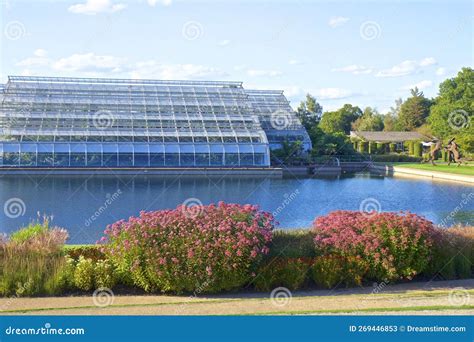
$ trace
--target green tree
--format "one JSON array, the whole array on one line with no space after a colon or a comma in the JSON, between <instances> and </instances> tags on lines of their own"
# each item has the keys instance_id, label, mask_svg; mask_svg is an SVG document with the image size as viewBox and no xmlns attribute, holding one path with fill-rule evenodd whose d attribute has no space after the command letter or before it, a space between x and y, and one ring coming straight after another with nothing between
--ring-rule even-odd
<instances>
[{"instance_id":1,"label":"green tree","mask_svg":"<svg viewBox=\"0 0 474 342\"><path fill-rule=\"evenodd\" d=\"M422 92L415 87L414 89L411 89L411 96L402 104L400 108L399 119L398 121L401 129L406 131L410 131L415 129L423 125L430 112L431 100L427 99Z\"/></svg>"},{"instance_id":2,"label":"green tree","mask_svg":"<svg viewBox=\"0 0 474 342\"><path fill-rule=\"evenodd\" d=\"M474 70L471 68L463 68L454 78L448 79L441 83L439 89L439 95L434 99L434 104L431 108L428 120L432 133L437 137L446 139L454 137L464 152L470 153L474 153L474 123L472 122L474 113Z\"/></svg>"},{"instance_id":3,"label":"green tree","mask_svg":"<svg viewBox=\"0 0 474 342\"><path fill-rule=\"evenodd\" d=\"M395 100L395 106L391 107L390 108L389 112L384 115L383 121L384 127L384 131L396 131L400 130L398 119L400 111L401 106L403 102L404 101L400 98L399 98Z\"/></svg>"},{"instance_id":4,"label":"green tree","mask_svg":"<svg viewBox=\"0 0 474 342\"><path fill-rule=\"evenodd\" d=\"M309 130L314 126L318 124L322 114L323 109L321 105L317 101L315 97L307 93L305 101L302 101L297 109L296 114L306 129Z\"/></svg>"},{"instance_id":5,"label":"green tree","mask_svg":"<svg viewBox=\"0 0 474 342\"><path fill-rule=\"evenodd\" d=\"M352 129L358 131L381 131L384 127L383 116L374 108L366 107L362 115L352 123Z\"/></svg>"},{"instance_id":6,"label":"green tree","mask_svg":"<svg viewBox=\"0 0 474 342\"><path fill-rule=\"evenodd\" d=\"M272 151L271 156L274 162L278 164L291 164L295 161L302 159L303 146L301 141L290 142L286 140L282 142L282 146L280 149L276 149Z\"/></svg>"},{"instance_id":7,"label":"green tree","mask_svg":"<svg viewBox=\"0 0 474 342\"><path fill-rule=\"evenodd\" d=\"M356 121L362 114L361 108L349 104L345 104L342 108L336 111L329 112L325 112L322 116L319 126L326 133L331 134L336 133L340 133L349 134L351 127L352 122Z\"/></svg>"}]
</instances>

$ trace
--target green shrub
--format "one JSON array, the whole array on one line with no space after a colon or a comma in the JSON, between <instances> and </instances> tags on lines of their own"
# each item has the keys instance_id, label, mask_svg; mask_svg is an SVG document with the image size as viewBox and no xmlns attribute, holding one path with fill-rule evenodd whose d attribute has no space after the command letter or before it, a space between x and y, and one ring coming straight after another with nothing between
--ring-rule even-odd
<instances>
[{"instance_id":1,"label":"green shrub","mask_svg":"<svg viewBox=\"0 0 474 342\"><path fill-rule=\"evenodd\" d=\"M364 141L360 141L358 145L358 152L363 153L367 153L368 151L368 142Z\"/></svg>"},{"instance_id":2,"label":"green shrub","mask_svg":"<svg viewBox=\"0 0 474 342\"><path fill-rule=\"evenodd\" d=\"M61 288L64 290L71 290L75 288L75 279L74 279L77 262L76 260L67 255L65 257L65 262L63 266L60 270L60 280Z\"/></svg>"},{"instance_id":3,"label":"green shrub","mask_svg":"<svg viewBox=\"0 0 474 342\"><path fill-rule=\"evenodd\" d=\"M305 281L307 273L312 263L312 258L285 258L275 257L266 260L266 262L263 266L259 268L253 281L255 288L260 291L269 291L280 286L285 287L291 290L296 290L301 288Z\"/></svg>"},{"instance_id":4,"label":"green shrub","mask_svg":"<svg viewBox=\"0 0 474 342\"><path fill-rule=\"evenodd\" d=\"M372 157L372 161L377 162L385 162L389 163L394 162L419 162L423 159L421 158L415 157L402 154L387 154L383 155L373 155Z\"/></svg>"},{"instance_id":5,"label":"green shrub","mask_svg":"<svg viewBox=\"0 0 474 342\"><path fill-rule=\"evenodd\" d=\"M446 150L444 149L442 149L441 152L441 160L445 162L449 161L448 160L448 154Z\"/></svg>"},{"instance_id":6,"label":"green shrub","mask_svg":"<svg viewBox=\"0 0 474 342\"><path fill-rule=\"evenodd\" d=\"M408 150L408 154L411 156L413 156L414 152L414 142L412 141L408 141L404 143L405 146Z\"/></svg>"},{"instance_id":7,"label":"green shrub","mask_svg":"<svg viewBox=\"0 0 474 342\"><path fill-rule=\"evenodd\" d=\"M77 261L80 256L91 259L95 261L105 259L105 255L101 250L101 245L66 245L64 250L67 255Z\"/></svg>"},{"instance_id":8,"label":"green shrub","mask_svg":"<svg viewBox=\"0 0 474 342\"><path fill-rule=\"evenodd\" d=\"M36 222L25 228L19 233L13 233L14 239L4 239L0 238L0 295L7 296L15 295L18 296L27 296L43 294L57 294L60 289L60 270L63 268L65 261L62 251L63 246L68 236L65 230L58 228L50 228L48 220L44 219L42 223Z\"/></svg>"},{"instance_id":9,"label":"green shrub","mask_svg":"<svg viewBox=\"0 0 474 342\"><path fill-rule=\"evenodd\" d=\"M330 254L317 257L311 269L311 277L318 286L326 288L334 288L334 287L342 284L347 287L352 286L361 286L364 277L367 272L368 267L366 262L359 258L353 257L346 257L338 255L333 255Z\"/></svg>"},{"instance_id":10,"label":"green shrub","mask_svg":"<svg viewBox=\"0 0 474 342\"><path fill-rule=\"evenodd\" d=\"M109 260L98 260L95 265L94 280L95 278L95 287L98 288L104 287L109 289L113 288L116 283L116 277L114 267Z\"/></svg>"},{"instance_id":11,"label":"green shrub","mask_svg":"<svg viewBox=\"0 0 474 342\"><path fill-rule=\"evenodd\" d=\"M474 227L454 227L447 229L440 229L440 237L437 241L432 250L432 260L423 272L424 275L431 278L436 277L447 280L452 279L457 279L470 278L474 276Z\"/></svg>"},{"instance_id":12,"label":"green shrub","mask_svg":"<svg viewBox=\"0 0 474 342\"><path fill-rule=\"evenodd\" d=\"M368 143L368 150L369 154L373 154L377 153L377 150L376 143L371 141L371 142Z\"/></svg>"},{"instance_id":13,"label":"green shrub","mask_svg":"<svg viewBox=\"0 0 474 342\"><path fill-rule=\"evenodd\" d=\"M316 256L313 239L315 238L310 229L296 229L294 230L278 230L274 231L269 253L267 257L285 257L289 258L310 257Z\"/></svg>"},{"instance_id":14,"label":"green shrub","mask_svg":"<svg viewBox=\"0 0 474 342\"><path fill-rule=\"evenodd\" d=\"M378 154L385 154L386 152L386 145L387 147L386 143L382 143L380 142L376 144L376 150Z\"/></svg>"},{"instance_id":15,"label":"green shrub","mask_svg":"<svg viewBox=\"0 0 474 342\"><path fill-rule=\"evenodd\" d=\"M422 143L417 141L418 142L414 142L413 149L413 155L416 157L422 157Z\"/></svg>"},{"instance_id":16,"label":"green shrub","mask_svg":"<svg viewBox=\"0 0 474 342\"><path fill-rule=\"evenodd\" d=\"M91 259L80 256L77 263L74 274L74 286L81 290L88 291L92 290L94 287L94 263Z\"/></svg>"},{"instance_id":17,"label":"green shrub","mask_svg":"<svg viewBox=\"0 0 474 342\"><path fill-rule=\"evenodd\" d=\"M396 151L396 144L394 143L390 143L389 146L389 150L391 153L395 153Z\"/></svg>"}]
</instances>

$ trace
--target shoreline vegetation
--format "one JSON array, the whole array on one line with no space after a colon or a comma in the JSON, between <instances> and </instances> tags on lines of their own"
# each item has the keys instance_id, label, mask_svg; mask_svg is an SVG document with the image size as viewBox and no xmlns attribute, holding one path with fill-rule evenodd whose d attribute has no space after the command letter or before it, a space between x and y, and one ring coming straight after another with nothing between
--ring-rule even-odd
<instances>
[{"instance_id":1,"label":"shoreline vegetation","mask_svg":"<svg viewBox=\"0 0 474 342\"><path fill-rule=\"evenodd\" d=\"M47 217L0 240L0 295L9 298L88 294L103 288L123 294L210 295L254 291L269 292L281 287L290 291L355 288L377 284L382 287L421 281L450 280L474 278L474 227L439 228L416 214L338 211L316 218L312 228L289 231L274 230L272 214L260 211L256 206L219 203L215 205L187 207L181 206L176 209L141 213L139 217L119 221L107 228L104 236L98 245L65 245L68 233L63 229L52 227Z\"/></svg>"}]
</instances>

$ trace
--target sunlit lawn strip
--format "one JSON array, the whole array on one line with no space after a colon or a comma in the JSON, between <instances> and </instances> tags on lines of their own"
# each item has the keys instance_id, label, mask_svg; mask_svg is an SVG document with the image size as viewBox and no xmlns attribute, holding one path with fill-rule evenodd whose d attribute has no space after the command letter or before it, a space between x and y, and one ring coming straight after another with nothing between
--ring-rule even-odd
<instances>
[{"instance_id":1,"label":"sunlit lawn strip","mask_svg":"<svg viewBox=\"0 0 474 342\"><path fill-rule=\"evenodd\" d=\"M437 164L434 166L430 164L426 164L404 163L391 163L390 165L409 168L417 169L436 172L440 172L457 174L474 176L474 165L472 164L466 165L464 164L459 167L453 162L449 167L445 164Z\"/></svg>"},{"instance_id":2,"label":"sunlit lawn strip","mask_svg":"<svg viewBox=\"0 0 474 342\"><path fill-rule=\"evenodd\" d=\"M245 315L296 315L321 314L332 314L351 313L366 312L364 313L373 312L388 312L421 311L432 311L455 310L474 310L474 305L453 306L451 305L436 305L434 306L422 306L402 307L380 308L375 308L355 309L357 310L349 309L325 310L304 310L300 311L296 310L292 311L277 311L260 313L248 314L246 313Z\"/></svg>"}]
</instances>

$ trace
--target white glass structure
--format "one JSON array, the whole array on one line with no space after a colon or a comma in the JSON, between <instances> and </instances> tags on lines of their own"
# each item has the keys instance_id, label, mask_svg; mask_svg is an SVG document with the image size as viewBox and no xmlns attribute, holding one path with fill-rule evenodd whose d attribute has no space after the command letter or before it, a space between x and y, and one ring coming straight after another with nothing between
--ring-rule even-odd
<instances>
[{"instance_id":1,"label":"white glass structure","mask_svg":"<svg viewBox=\"0 0 474 342\"><path fill-rule=\"evenodd\" d=\"M241 82L174 81L33 77L10 76L8 81L1 90L0 127L0 167L86 167L90 168L143 167L265 167L270 165L269 146L267 135L260 121L266 122L267 109L259 109L260 97L250 100L252 96L244 90Z\"/></svg>"},{"instance_id":2,"label":"white glass structure","mask_svg":"<svg viewBox=\"0 0 474 342\"><path fill-rule=\"evenodd\" d=\"M266 134L271 149L275 149L280 148L284 140L291 142L302 141L304 150L307 151L311 149L311 141L308 134L298 118L281 90L246 90L255 113L259 116L262 126Z\"/></svg>"}]
</instances>

